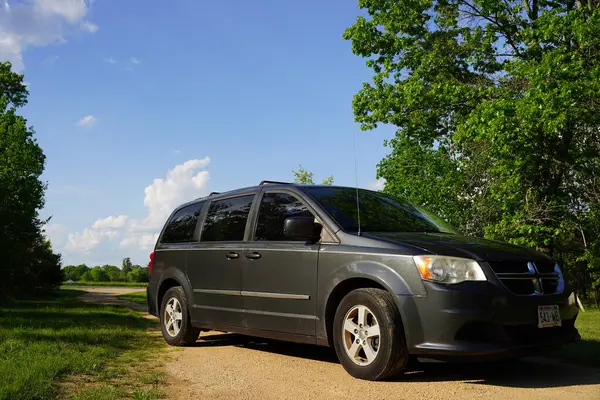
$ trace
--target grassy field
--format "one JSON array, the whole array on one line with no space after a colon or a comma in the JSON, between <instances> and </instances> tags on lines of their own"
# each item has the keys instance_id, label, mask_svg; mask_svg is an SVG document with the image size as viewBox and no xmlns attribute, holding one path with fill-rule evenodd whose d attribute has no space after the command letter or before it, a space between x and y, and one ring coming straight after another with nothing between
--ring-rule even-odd
<instances>
[{"instance_id":1,"label":"grassy field","mask_svg":"<svg viewBox=\"0 0 600 400\"><path fill-rule=\"evenodd\" d=\"M560 358L576 364L600 367L600 310L591 308L584 312L580 312L576 322L576 326L582 338L580 341L568 345L557 351L555 355Z\"/></svg>"},{"instance_id":2,"label":"grassy field","mask_svg":"<svg viewBox=\"0 0 600 400\"><path fill-rule=\"evenodd\" d=\"M43 299L15 302L0 306L0 400L43 399L57 397L71 399L116 399L120 398L151 399L160 397L161 376L158 361L165 357L151 357L154 353L166 351L158 335L148 334L148 330L155 331L156 323L143 317L140 313L121 307L92 305L78 301L75 297L81 293L74 290L60 290L57 296Z\"/></svg>"},{"instance_id":3,"label":"grassy field","mask_svg":"<svg viewBox=\"0 0 600 400\"><path fill-rule=\"evenodd\" d=\"M79 282L67 283L63 283L63 287L76 286L97 286L118 287L147 287L147 283L143 283L121 282L99 282L77 281Z\"/></svg>"},{"instance_id":4,"label":"grassy field","mask_svg":"<svg viewBox=\"0 0 600 400\"><path fill-rule=\"evenodd\" d=\"M147 296L145 291L143 292L139 292L126 294L124 295L118 296L120 299L129 301L137 303L143 305L147 305Z\"/></svg>"}]
</instances>

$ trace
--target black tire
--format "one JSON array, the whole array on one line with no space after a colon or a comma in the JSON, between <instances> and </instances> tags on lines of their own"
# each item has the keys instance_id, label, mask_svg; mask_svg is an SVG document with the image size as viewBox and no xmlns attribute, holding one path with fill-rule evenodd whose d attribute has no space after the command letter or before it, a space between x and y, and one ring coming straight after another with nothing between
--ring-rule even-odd
<instances>
[{"instance_id":1,"label":"black tire","mask_svg":"<svg viewBox=\"0 0 600 400\"><path fill-rule=\"evenodd\" d=\"M191 324L191 320L186 296L182 287L179 286L170 288L165 294L162 301L160 309L160 322L162 334L165 340L169 345L176 346L187 346L195 343L200 334L200 328L193 327ZM166 307L171 300L171 299L175 299L180 303L182 318L179 332L175 335L169 332L166 325L169 317Z\"/></svg>"},{"instance_id":2,"label":"black tire","mask_svg":"<svg viewBox=\"0 0 600 400\"><path fill-rule=\"evenodd\" d=\"M382 380L399 374L408 364L410 358L408 353L400 314L391 294L384 290L372 288L361 288L348 293L341 301L336 311L333 329L333 339L335 350L339 360L346 371L353 377L366 380ZM349 357L346 351L346 344L343 336L346 314L355 307L360 305L367 307L376 319L380 330L377 353L373 361L367 365L359 365Z\"/></svg>"}]
</instances>

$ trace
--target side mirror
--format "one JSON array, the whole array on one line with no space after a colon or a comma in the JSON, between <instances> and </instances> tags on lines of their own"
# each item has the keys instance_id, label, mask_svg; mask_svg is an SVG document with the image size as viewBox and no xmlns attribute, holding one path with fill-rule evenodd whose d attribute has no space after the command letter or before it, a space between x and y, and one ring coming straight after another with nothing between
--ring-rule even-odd
<instances>
[{"instance_id":1,"label":"side mirror","mask_svg":"<svg viewBox=\"0 0 600 400\"><path fill-rule=\"evenodd\" d=\"M284 235L289 238L295 240L302 240L306 241L317 242L320 238L322 227L319 223L315 223L313 217L299 216L294 217L285 218L283 230Z\"/></svg>"}]
</instances>

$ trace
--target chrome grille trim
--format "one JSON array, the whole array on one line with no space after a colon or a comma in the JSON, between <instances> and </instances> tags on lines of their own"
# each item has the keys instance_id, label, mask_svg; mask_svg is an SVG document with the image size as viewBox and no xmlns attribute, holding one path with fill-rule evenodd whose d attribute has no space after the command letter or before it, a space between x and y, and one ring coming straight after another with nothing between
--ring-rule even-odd
<instances>
[{"instance_id":1,"label":"chrome grille trim","mask_svg":"<svg viewBox=\"0 0 600 400\"><path fill-rule=\"evenodd\" d=\"M527 264L528 271L520 273L516 272L504 273L498 273L494 271L495 274L506 289L515 295L520 296L535 296L561 294L564 290L564 277L560 269L559 265L555 262L554 272L550 273L540 273L534 262L529 261ZM511 281L531 281L531 293L515 293L509 286ZM545 286L548 288L555 288L555 290L551 292L547 292L544 288ZM488 263L493 271L494 269L492 264Z\"/></svg>"}]
</instances>

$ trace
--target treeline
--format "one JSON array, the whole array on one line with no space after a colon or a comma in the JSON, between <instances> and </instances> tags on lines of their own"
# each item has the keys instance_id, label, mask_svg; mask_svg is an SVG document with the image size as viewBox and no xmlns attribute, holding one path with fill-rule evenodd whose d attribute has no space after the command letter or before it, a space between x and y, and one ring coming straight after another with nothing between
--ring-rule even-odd
<instances>
[{"instance_id":1,"label":"treeline","mask_svg":"<svg viewBox=\"0 0 600 400\"><path fill-rule=\"evenodd\" d=\"M364 13L342 36L352 42L352 52L365 59L372 72L372 80L361 86L353 101L354 114L363 131L383 125L396 127L395 137L385 142L390 152L378 165L377 176L386 180L385 192L403 197L432 211L466 234L509 242L537 249L558 260L581 297L593 297L600 306L600 78L600 10L598 0L536 3L497 0L448 2L439 0L413 3L408 13L404 3L393 0L364 0L359 2Z\"/></svg>"},{"instance_id":2,"label":"treeline","mask_svg":"<svg viewBox=\"0 0 600 400\"><path fill-rule=\"evenodd\" d=\"M76 265L68 265L63 268L64 279L68 281L70 280L76 282L80 281L89 282L121 282L144 283L149 281L149 271L147 267L132 264L129 258L123 259L121 268L111 265L96 266L91 268L84 264Z\"/></svg>"},{"instance_id":3,"label":"treeline","mask_svg":"<svg viewBox=\"0 0 600 400\"><path fill-rule=\"evenodd\" d=\"M2 256L0 263L0 299L17 296L26 296L36 292L48 291L58 286L62 280L61 263L61 256L53 252L51 245L44 235L43 227L47 220L40 219L39 212L43 207L46 184L39 179L45 168L45 155L35 139L34 130L27 125L26 119L17 114L17 109L24 106L27 102L28 92L23 82L23 75L12 72L10 62L0 62L0 252Z\"/></svg>"}]
</instances>

